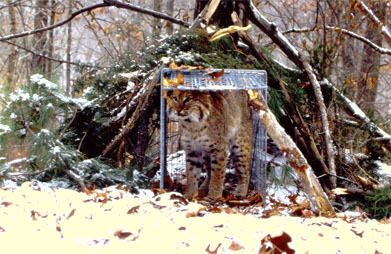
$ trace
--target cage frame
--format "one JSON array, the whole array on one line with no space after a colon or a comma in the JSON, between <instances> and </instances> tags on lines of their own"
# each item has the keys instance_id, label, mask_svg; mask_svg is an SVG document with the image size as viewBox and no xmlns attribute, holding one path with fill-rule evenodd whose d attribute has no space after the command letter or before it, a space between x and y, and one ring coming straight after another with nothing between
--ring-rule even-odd
<instances>
[{"instance_id":1,"label":"cage frame","mask_svg":"<svg viewBox=\"0 0 391 254\"><path fill-rule=\"evenodd\" d=\"M160 122L160 188L164 190L164 183L165 171L167 167L167 111L166 100L163 95L164 90L187 90L210 91L219 91L246 90L253 89L261 92L267 101L267 72L263 70L237 69L199 69L195 70L163 68L161 72ZM261 191L261 195L265 196L266 192L266 171L267 163L266 159L267 141L267 134L259 120L252 111L254 131L253 148L251 163L251 177L250 181L253 180L255 186L255 190ZM168 78L171 80L177 79L179 73L181 73L183 79L183 83L177 84L164 84L164 78ZM262 162L256 153L255 148L258 145L263 146L264 150L264 159ZM197 82L193 82L192 77L198 77ZM214 73L221 76L215 78ZM258 171L255 167L259 167ZM254 182L254 177L256 178ZM262 182L262 177L264 178Z\"/></svg>"}]
</instances>

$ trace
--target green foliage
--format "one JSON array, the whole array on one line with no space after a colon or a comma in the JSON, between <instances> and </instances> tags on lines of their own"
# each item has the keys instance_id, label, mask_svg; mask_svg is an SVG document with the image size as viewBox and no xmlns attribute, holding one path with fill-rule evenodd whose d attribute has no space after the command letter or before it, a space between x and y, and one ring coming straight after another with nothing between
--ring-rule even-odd
<instances>
[{"instance_id":1,"label":"green foliage","mask_svg":"<svg viewBox=\"0 0 391 254\"><path fill-rule=\"evenodd\" d=\"M315 47L311 49L307 49L310 55L310 63L316 71L319 77L317 77L321 80L330 76L333 70L333 60L332 60L334 52L334 46L330 44L319 43L315 45Z\"/></svg>"},{"instance_id":2,"label":"green foliage","mask_svg":"<svg viewBox=\"0 0 391 254\"><path fill-rule=\"evenodd\" d=\"M86 180L92 185L100 187L119 182L126 183L126 177L119 175L124 174L121 170L112 168L104 161L99 158L85 159L85 157L70 140L76 136L68 128L70 123L64 119L73 119L77 111L95 107L96 99L90 100L83 98L77 99L68 97L61 93L57 85L45 79L42 75L36 74L31 77L31 84L19 87L13 92L5 92L1 97L0 140L0 180L11 179L20 182L33 179L48 181L66 177L65 171L71 171ZM77 185L76 182L69 182L68 187Z\"/></svg>"},{"instance_id":3,"label":"green foliage","mask_svg":"<svg viewBox=\"0 0 391 254\"><path fill-rule=\"evenodd\" d=\"M383 188L385 189L373 190L368 194L365 196L364 207L365 212L367 212L370 217L377 219L390 218L391 214L391 188Z\"/></svg>"}]
</instances>

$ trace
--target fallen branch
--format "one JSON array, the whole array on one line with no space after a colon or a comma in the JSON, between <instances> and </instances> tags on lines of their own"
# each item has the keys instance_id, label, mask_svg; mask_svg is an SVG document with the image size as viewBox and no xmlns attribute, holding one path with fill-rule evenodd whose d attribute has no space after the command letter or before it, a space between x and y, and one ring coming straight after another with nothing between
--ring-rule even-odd
<instances>
[{"instance_id":1,"label":"fallen branch","mask_svg":"<svg viewBox=\"0 0 391 254\"><path fill-rule=\"evenodd\" d=\"M156 67L152 74L152 78L147 78L139 92L139 96L138 96L136 101L132 101L137 104L136 108L124 127L121 130L104 150L102 153L102 156L105 156L118 145L122 138L124 136L130 131L131 131L141 114L144 109L153 90L158 84L160 77L160 73L163 65L158 65L160 66Z\"/></svg>"},{"instance_id":2,"label":"fallen branch","mask_svg":"<svg viewBox=\"0 0 391 254\"><path fill-rule=\"evenodd\" d=\"M247 90L251 107L258 113L257 115L269 136L275 142L278 147L285 155L288 163L294 170L302 183L304 191L308 196L313 208L316 208L321 216L331 217L335 215L334 209L320 185L311 167L301 152L291 138L281 126L269 108L262 95L252 90Z\"/></svg>"},{"instance_id":3,"label":"fallen branch","mask_svg":"<svg viewBox=\"0 0 391 254\"><path fill-rule=\"evenodd\" d=\"M322 94L321 87L310 65L307 61L302 59L302 62L304 66L305 71L306 71L313 88L314 92L319 108L321 119L323 129L328 161L329 173L332 175L336 175L335 160L335 156L331 137L328 120L326 107L324 103L323 95ZM332 188L334 189L336 186L336 177L331 177Z\"/></svg>"},{"instance_id":4,"label":"fallen branch","mask_svg":"<svg viewBox=\"0 0 391 254\"><path fill-rule=\"evenodd\" d=\"M316 77L315 73L310 65L301 56L299 52L295 48L279 30L277 26L273 23L269 22L258 10L254 5L251 0L247 0L245 4L249 20L257 26L266 34L271 38L274 43L278 45L283 52L287 55L289 59L295 63L300 69L304 69L312 85L319 107L321 111L321 117L324 135L326 142L326 147L328 158L328 164L329 168L327 173L336 174L334 153L332 144L327 116L326 108L324 104L323 96L321 92L319 83ZM330 178L331 184L333 189L336 184L336 178Z\"/></svg>"}]
</instances>

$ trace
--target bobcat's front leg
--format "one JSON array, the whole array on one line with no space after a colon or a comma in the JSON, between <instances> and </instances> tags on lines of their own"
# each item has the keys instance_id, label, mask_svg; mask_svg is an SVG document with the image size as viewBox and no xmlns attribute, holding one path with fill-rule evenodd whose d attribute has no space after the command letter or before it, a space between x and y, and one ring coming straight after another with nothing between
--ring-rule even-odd
<instances>
[{"instance_id":1,"label":"bobcat's front leg","mask_svg":"<svg viewBox=\"0 0 391 254\"><path fill-rule=\"evenodd\" d=\"M185 192L184 197L190 200L198 193L198 182L197 177L200 172L201 172L202 166L202 160L200 160L200 156L197 152L191 151L186 151L186 167L187 183Z\"/></svg>"},{"instance_id":2,"label":"bobcat's front leg","mask_svg":"<svg viewBox=\"0 0 391 254\"><path fill-rule=\"evenodd\" d=\"M216 149L211 149L210 156L210 166L211 170L210 175L210 179L208 195L206 198L207 200L212 201L219 199L222 195L224 187L224 183L228 158L227 159L228 156L227 149L222 149L218 150Z\"/></svg>"}]
</instances>

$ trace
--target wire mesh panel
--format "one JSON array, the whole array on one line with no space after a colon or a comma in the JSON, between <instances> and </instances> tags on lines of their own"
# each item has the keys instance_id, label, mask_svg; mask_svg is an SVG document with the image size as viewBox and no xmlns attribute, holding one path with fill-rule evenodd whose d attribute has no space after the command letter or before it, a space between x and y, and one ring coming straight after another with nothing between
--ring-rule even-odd
<instances>
[{"instance_id":1,"label":"wire mesh panel","mask_svg":"<svg viewBox=\"0 0 391 254\"><path fill-rule=\"evenodd\" d=\"M251 89L258 90L267 100L267 75L265 71L259 70L244 70L238 69L212 70L173 70L169 68L163 68L161 75L161 80L167 78L170 80L177 80L179 72L183 81L178 84L173 85L169 83L161 86L162 95L164 90L209 90L213 91L224 90L246 90ZM170 171L178 169L185 169L186 165L185 152L180 150L179 143L180 130L179 123L167 118L165 98L161 95L161 135L160 139L161 149L160 153L161 163L161 178L160 187L164 189L164 173L168 167ZM257 117L253 114L254 135L252 161L251 162L251 180L255 187L255 189L261 191L264 195L266 191L266 170L267 134Z\"/></svg>"}]
</instances>

